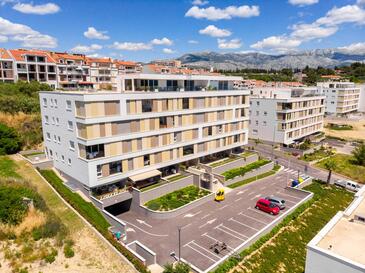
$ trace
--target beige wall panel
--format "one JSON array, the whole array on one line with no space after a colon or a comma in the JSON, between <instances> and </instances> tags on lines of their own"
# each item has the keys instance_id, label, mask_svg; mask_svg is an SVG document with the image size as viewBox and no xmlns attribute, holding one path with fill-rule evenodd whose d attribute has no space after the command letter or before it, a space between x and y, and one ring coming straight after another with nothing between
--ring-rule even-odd
<instances>
[{"instance_id":1,"label":"beige wall panel","mask_svg":"<svg viewBox=\"0 0 365 273\"><path fill-rule=\"evenodd\" d=\"M136 101L135 110L137 114L141 114L142 112L142 102L143 101L140 100Z\"/></svg>"},{"instance_id":2,"label":"beige wall panel","mask_svg":"<svg viewBox=\"0 0 365 273\"><path fill-rule=\"evenodd\" d=\"M131 141L132 145L132 152L134 152L138 150L137 144L137 140L135 139L134 139Z\"/></svg>"},{"instance_id":3,"label":"beige wall panel","mask_svg":"<svg viewBox=\"0 0 365 273\"><path fill-rule=\"evenodd\" d=\"M162 162L166 162L166 161L170 160L170 151L163 151L162 154Z\"/></svg>"},{"instance_id":4,"label":"beige wall panel","mask_svg":"<svg viewBox=\"0 0 365 273\"><path fill-rule=\"evenodd\" d=\"M109 176L110 172L109 171L109 164L106 164L102 165L102 176L104 177Z\"/></svg>"},{"instance_id":5,"label":"beige wall panel","mask_svg":"<svg viewBox=\"0 0 365 273\"><path fill-rule=\"evenodd\" d=\"M105 136L111 136L112 134L112 127L111 123L105 123Z\"/></svg>"},{"instance_id":6,"label":"beige wall panel","mask_svg":"<svg viewBox=\"0 0 365 273\"><path fill-rule=\"evenodd\" d=\"M78 145L79 147L79 156L82 158L86 158L86 153L85 146L80 144Z\"/></svg>"},{"instance_id":7,"label":"beige wall panel","mask_svg":"<svg viewBox=\"0 0 365 273\"><path fill-rule=\"evenodd\" d=\"M122 168L123 172L130 171L129 168L128 164L128 160L123 160L122 163Z\"/></svg>"}]
</instances>

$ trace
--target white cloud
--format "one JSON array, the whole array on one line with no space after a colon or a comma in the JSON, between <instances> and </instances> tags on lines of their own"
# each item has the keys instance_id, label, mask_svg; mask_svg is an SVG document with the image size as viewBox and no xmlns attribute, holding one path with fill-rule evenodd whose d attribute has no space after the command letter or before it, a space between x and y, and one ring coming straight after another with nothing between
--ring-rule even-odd
<instances>
[{"instance_id":1,"label":"white cloud","mask_svg":"<svg viewBox=\"0 0 365 273\"><path fill-rule=\"evenodd\" d=\"M163 52L167 54L173 54L177 52L169 48L163 48Z\"/></svg>"},{"instance_id":2,"label":"white cloud","mask_svg":"<svg viewBox=\"0 0 365 273\"><path fill-rule=\"evenodd\" d=\"M189 40L188 43L191 44L198 44L199 42L195 40Z\"/></svg>"},{"instance_id":3,"label":"white cloud","mask_svg":"<svg viewBox=\"0 0 365 273\"><path fill-rule=\"evenodd\" d=\"M213 25L209 25L204 29L199 30L199 33L204 35L208 35L212 37L227 37L231 35L232 33L228 30L224 29L220 29Z\"/></svg>"},{"instance_id":4,"label":"white cloud","mask_svg":"<svg viewBox=\"0 0 365 273\"><path fill-rule=\"evenodd\" d=\"M327 37L332 35L337 32L338 28L338 27L334 26L330 27L326 27L320 26L314 23L315 24L300 24L292 26L293 33L292 31L291 36L292 37L298 39L302 41L307 41L315 39L319 39Z\"/></svg>"},{"instance_id":5,"label":"white cloud","mask_svg":"<svg viewBox=\"0 0 365 273\"><path fill-rule=\"evenodd\" d=\"M241 41L238 39L227 40L225 39L218 39L218 48L223 49L237 49L241 47L242 45Z\"/></svg>"},{"instance_id":6,"label":"white cloud","mask_svg":"<svg viewBox=\"0 0 365 273\"><path fill-rule=\"evenodd\" d=\"M304 6L315 4L319 2L319 0L289 0L288 2L293 5Z\"/></svg>"},{"instance_id":7,"label":"white cloud","mask_svg":"<svg viewBox=\"0 0 365 273\"><path fill-rule=\"evenodd\" d=\"M295 49L296 48L301 44L301 41L296 39L292 39L284 36L272 36L267 38L266 38L252 45L251 44L251 48L258 49L265 49L274 50L278 52L283 52Z\"/></svg>"},{"instance_id":8,"label":"white cloud","mask_svg":"<svg viewBox=\"0 0 365 273\"><path fill-rule=\"evenodd\" d=\"M360 6L365 5L365 0L357 0L356 4Z\"/></svg>"},{"instance_id":9,"label":"white cloud","mask_svg":"<svg viewBox=\"0 0 365 273\"><path fill-rule=\"evenodd\" d=\"M330 25L337 25L345 23L351 23L364 24L365 22L365 10L360 7L356 5L348 5L339 8L335 7L328 12L327 13L324 17L319 18L316 22L317 24Z\"/></svg>"},{"instance_id":10,"label":"white cloud","mask_svg":"<svg viewBox=\"0 0 365 273\"><path fill-rule=\"evenodd\" d=\"M365 42L361 42L357 43L354 43L347 46L341 47L338 48L338 50L344 53L359 54L365 54Z\"/></svg>"},{"instance_id":11,"label":"white cloud","mask_svg":"<svg viewBox=\"0 0 365 273\"><path fill-rule=\"evenodd\" d=\"M97 30L93 27L88 27L87 31L84 32L84 36L87 38L92 39L106 40L110 38L110 37L106 35L107 31L99 31Z\"/></svg>"},{"instance_id":12,"label":"white cloud","mask_svg":"<svg viewBox=\"0 0 365 273\"><path fill-rule=\"evenodd\" d=\"M71 49L72 52L82 53L86 54L87 53L91 53L97 50L103 49L102 48L102 46L97 44L91 44L90 46L86 45L80 45L80 44Z\"/></svg>"},{"instance_id":13,"label":"white cloud","mask_svg":"<svg viewBox=\"0 0 365 273\"><path fill-rule=\"evenodd\" d=\"M131 42L114 42L112 46L111 47L115 49L121 50L136 51L147 50L151 50L153 45L140 42L139 43Z\"/></svg>"},{"instance_id":14,"label":"white cloud","mask_svg":"<svg viewBox=\"0 0 365 273\"><path fill-rule=\"evenodd\" d=\"M8 42L8 40L9 40L7 36L0 35L0 42L3 43Z\"/></svg>"},{"instance_id":15,"label":"white cloud","mask_svg":"<svg viewBox=\"0 0 365 273\"><path fill-rule=\"evenodd\" d=\"M18 1L16 0L0 0L0 6L3 6L10 3L14 3Z\"/></svg>"},{"instance_id":16,"label":"white cloud","mask_svg":"<svg viewBox=\"0 0 365 273\"><path fill-rule=\"evenodd\" d=\"M243 18L247 18L255 16L259 16L260 11L258 6L253 6L244 5L240 6L229 6L223 9L212 6L207 8L201 8L197 6L192 7L186 12L185 17L192 17L198 19L216 20L227 19L231 19L234 17Z\"/></svg>"},{"instance_id":17,"label":"white cloud","mask_svg":"<svg viewBox=\"0 0 365 273\"><path fill-rule=\"evenodd\" d=\"M57 5L53 3L48 3L40 5L27 4L23 3L17 3L17 4L13 6L13 9L18 11L22 13L29 14L34 14L41 15L52 14L56 13L60 11L60 7Z\"/></svg>"},{"instance_id":18,"label":"white cloud","mask_svg":"<svg viewBox=\"0 0 365 273\"><path fill-rule=\"evenodd\" d=\"M158 39L156 38L151 41L151 44L156 45L164 45L169 46L173 44L173 41L165 37L161 39Z\"/></svg>"},{"instance_id":19,"label":"white cloud","mask_svg":"<svg viewBox=\"0 0 365 273\"><path fill-rule=\"evenodd\" d=\"M21 45L25 47L34 47L49 48L53 48L57 47L57 39L49 35L43 34L33 29L28 26L11 22L8 20L0 17L0 36L7 37L8 40L11 40L21 42ZM3 37L2 40L6 40Z\"/></svg>"},{"instance_id":20,"label":"white cloud","mask_svg":"<svg viewBox=\"0 0 365 273\"><path fill-rule=\"evenodd\" d=\"M191 2L193 3L192 4L195 6L201 6L205 5L209 3L209 1L199 0L195 0Z\"/></svg>"}]
</instances>

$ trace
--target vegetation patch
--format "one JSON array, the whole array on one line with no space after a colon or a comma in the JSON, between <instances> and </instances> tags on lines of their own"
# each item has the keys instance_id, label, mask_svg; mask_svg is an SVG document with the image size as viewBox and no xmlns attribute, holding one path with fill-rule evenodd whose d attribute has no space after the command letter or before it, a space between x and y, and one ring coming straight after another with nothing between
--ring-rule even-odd
<instances>
[{"instance_id":1,"label":"vegetation patch","mask_svg":"<svg viewBox=\"0 0 365 273\"><path fill-rule=\"evenodd\" d=\"M256 181L256 180L264 178L274 174L280 169L280 165L275 165L272 170L256 176L240 181L232 184L228 186L228 187L233 189L250 183Z\"/></svg>"},{"instance_id":2,"label":"vegetation patch","mask_svg":"<svg viewBox=\"0 0 365 273\"><path fill-rule=\"evenodd\" d=\"M320 149L318 149L311 153L303 155L299 159L309 162L322 159L333 155L335 153L331 150L333 149L326 149L325 147L321 146Z\"/></svg>"},{"instance_id":3,"label":"vegetation patch","mask_svg":"<svg viewBox=\"0 0 365 273\"><path fill-rule=\"evenodd\" d=\"M337 131L346 130L353 130L353 126L348 124L338 124L330 123L325 127L331 130L339 130Z\"/></svg>"},{"instance_id":4,"label":"vegetation patch","mask_svg":"<svg viewBox=\"0 0 365 273\"><path fill-rule=\"evenodd\" d=\"M189 203L205 196L209 194L210 192L194 185L192 185L182 189L172 192L158 198L149 201L144 205L148 208L155 211L167 211L175 209L185 205Z\"/></svg>"},{"instance_id":5,"label":"vegetation patch","mask_svg":"<svg viewBox=\"0 0 365 273\"><path fill-rule=\"evenodd\" d=\"M225 164L232 162L237 160L238 158L231 156L233 157L228 157L228 158L217 161L209 164L209 166L213 168L224 165Z\"/></svg>"},{"instance_id":6,"label":"vegetation patch","mask_svg":"<svg viewBox=\"0 0 365 273\"><path fill-rule=\"evenodd\" d=\"M0 156L0 177L10 178L8 177L16 178L20 178L20 175L16 172L17 166L13 160L6 156Z\"/></svg>"},{"instance_id":7,"label":"vegetation patch","mask_svg":"<svg viewBox=\"0 0 365 273\"><path fill-rule=\"evenodd\" d=\"M166 179L170 182L173 182L181 179L186 177L186 175L182 174L178 174L174 176L170 176L169 178Z\"/></svg>"},{"instance_id":8,"label":"vegetation patch","mask_svg":"<svg viewBox=\"0 0 365 273\"><path fill-rule=\"evenodd\" d=\"M357 165L354 160L354 157L350 155L340 154L336 154L328 158L323 160L317 163L316 162L316 166L324 169L327 169L327 162L331 161L333 162L333 166L332 170L337 173L341 174L361 183L365 183L365 167L363 166Z\"/></svg>"},{"instance_id":9,"label":"vegetation patch","mask_svg":"<svg viewBox=\"0 0 365 273\"><path fill-rule=\"evenodd\" d=\"M257 161L249 164L243 167L240 167L229 170L222 173L226 180L232 179L238 176L242 176L246 173L250 171L258 168L271 162L270 160L262 159L261 159Z\"/></svg>"},{"instance_id":10,"label":"vegetation patch","mask_svg":"<svg viewBox=\"0 0 365 273\"><path fill-rule=\"evenodd\" d=\"M312 184L303 189L314 192L314 197L310 200L300 206L269 233L261 238L238 255L230 258L218 267L214 272L216 273L231 272L255 272L259 273L282 272L300 273L304 272L306 253L306 246L311 239L319 232L337 212L346 208L352 201L354 195L347 191L336 187L326 185L315 180Z\"/></svg>"}]
</instances>

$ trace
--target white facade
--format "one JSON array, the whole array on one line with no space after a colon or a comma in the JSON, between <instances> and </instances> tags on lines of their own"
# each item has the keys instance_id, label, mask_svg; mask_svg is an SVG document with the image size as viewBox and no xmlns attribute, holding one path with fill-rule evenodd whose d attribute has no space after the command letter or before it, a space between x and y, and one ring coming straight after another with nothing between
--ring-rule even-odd
<instances>
[{"instance_id":1,"label":"white facade","mask_svg":"<svg viewBox=\"0 0 365 273\"><path fill-rule=\"evenodd\" d=\"M305 273L356 273L365 272L365 253L364 251L365 239L364 235L365 231L364 215L365 209L365 203L364 198L365 186L355 196L354 200L348 208L343 212L338 212L322 230L308 243L306 260Z\"/></svg>"},{"instance_id":2,"label":"white facade","mask_svg":"<svg viewBox=\"0 0 365 273\"><path fill-rule=\"evenodd\" d=\"M360 92L359 107L358 111L364 113L365 113L365 85L363 84L355 86L359 88L360 88Z\"/></svg>"},{"instance_id":3,"label":"white facade","mask_svg":"<svg viewBox=\"0 0 365 273\"><path fill-rule=\"evenodd\" d=\"M140 81L136 79L136 84L132 92L40 92L43 131L47 156L53 159L55 168L79 181L90 188L117 182L129 177L202 157L213 153L227 150L247 144L248 136L248 111L249 103L247 90L228 90L230 77L220 76L218 80L226 80L225 90L207 91L138 92ZM156 89L166 90L166 78L173 78L181 84L187 79L192 80L190 76L172 75L160 75ZM196 75L192 78L201 84L217 82L217 76L200 76ZM138 78L135 74L123 75L123 81ZM156 75L139 74L141 78L156 77ZM146 102L150 105L151 109L146 109Z\"/></svg>"},{"instance_id":4,"label":"white facade","mask_svg":"<svg viewBox=\"0 0 365 273\"><path fill-rule=\"evenodd\" d=\"M358 111L359 107L360 92L360 88L356 87L354 83L350 82L322 82L317 84L319 94L326 96L325 105L326 103L326 113L331 114L337 115L341 115L349 113Z\"/></svg>"},{"instance_id":5,"label":"white facade","mask_svg":"<svg viewBox=\"0 0 365 273\"><path fill-rule=\"evenodd\" d=\"M283 88L256 88L251 90L250 107L250 138L256 139L288 145L293 143L298 140L321 131L323 128L324 106L324 96L315 95L315 89L311 88L301 88L297 89Z\"/></svg>"}]
</instances>

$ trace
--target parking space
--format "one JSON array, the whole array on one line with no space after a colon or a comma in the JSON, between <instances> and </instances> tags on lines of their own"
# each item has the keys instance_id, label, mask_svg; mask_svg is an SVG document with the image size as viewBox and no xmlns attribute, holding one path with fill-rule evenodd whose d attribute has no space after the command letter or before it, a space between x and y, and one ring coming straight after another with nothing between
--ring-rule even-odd
<instances>
[{"instance_id":1,"label":"parking space","mask_svg":"<svg viewBox=\"0 0 365 273\"><path fill-rule=\"evenodd\" d=\"M128 241L138 240L157 253L157 260L160 266L172 261L171 252L179 253L178 228L181 227L181 257L200 272L205 272L211 267L220 263L228 256L238 252L245 244L253 242L258 239L267 228L280 221L310 194L305 192L286 188L288 173L282 171L275 175L233 190L226 195L226 200L220 203L214 202L206 203L184 215L168 220L145 219L133 211L119 216L132 229L128 234ZM265 212L255 209L256 200L272 195L286 200L286 208L277 215L271 215ZM297 172L289 174L291 178L295 178Z\"/></svg>"}]
</instances>

